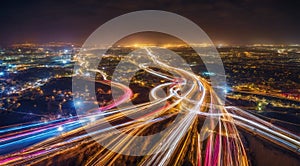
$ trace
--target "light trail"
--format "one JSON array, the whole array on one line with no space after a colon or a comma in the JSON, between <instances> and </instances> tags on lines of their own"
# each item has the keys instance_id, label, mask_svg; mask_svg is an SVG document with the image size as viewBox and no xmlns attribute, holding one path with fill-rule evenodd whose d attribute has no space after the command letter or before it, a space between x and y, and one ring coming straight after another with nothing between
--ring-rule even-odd
<instances>
[{"instance_id":1,"label":"light trail","mask_svg":"<svg viewBox=\"0 0 300 166\"><path fill-rule=\"evenodd\" d=\"M151 89L150 94L151 101L135 105L131 105L123 107L122 103L129 102L133 94L130 88L119 83L107 81L97 81L95 82L119 88L124 93L109 105L96 109L86 110L87 114L63 119L0 128L0 165L24 165L29 164L34 165L61 155L69 157L75 156L99 145L97 141L105 141L110 148L101 148L86 159L84 165L112 165L120 159L122 154L141 153L147 149L147 143L152 142L146 137L143 144L136 144L137 136L159 132L158 129L167 127L161 137L151 144L150 150L141 159L137 160L139 165L182 165L184 161L188 160L194 165L212 166L226 165L230 166L235 165L249 165L247 155L238 127L248 132L256 134L264 139L300 155L300 137L259 118L243 110L233 106L224 106L214 90L206 80L189 71L174 67L162 62L149 48L145 48L146 53L156 66L166 71L174 72L181 77L168 75L151 69L147 64L135 64L141 69L155 76L170 81L161 84ZM158 95L163 89L167 89L165 97ZM101 74L106 78L105 72L92 70ZM123 120L129 117L135 117L135 119ZM115 124L108 127L107 122Z\"/></svg>"}]
</instances>

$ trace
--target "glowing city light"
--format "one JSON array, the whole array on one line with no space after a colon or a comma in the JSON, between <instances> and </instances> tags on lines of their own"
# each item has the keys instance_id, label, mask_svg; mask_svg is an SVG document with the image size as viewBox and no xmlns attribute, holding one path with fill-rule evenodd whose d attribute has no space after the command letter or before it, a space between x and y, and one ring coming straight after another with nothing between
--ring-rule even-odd
<instances>
[{"instance_id":1,"label":"glowing city light","mask_svg":"<svg viewBox=\"0 0 300 166\"><path fill-rule=\"evenodd\" d=\"M142 103L133 108L120 105L141 96L136 94L132 95L131 88L114 81L99 81L99 83L106 84L118 88L123 91L122 95L112 102L108 102L94 101L84 95L80 96L73 100L73 106L78 107L81 112L86 111L86 114L78 115L62 111L53 115L43 115L42 112L29 112L27 108L21 115L43 116L40 122L30 123L14 126L1 128L0 151L7 155L0 159L0 165L5 165L21 163L26 159L33 161L40 158L44 159L51 160L52 154L73 155L74 147L78 144L87 143L86 140L90 140L90 134L94 136L116 145L112 150L115 151L121 146L126 151L136 146L127 145L128 141L136 141L131 138L141 131L146 131L153 122L158 123L168 121L170 117L179 115L182 116L182 123L175 123L165 134L165 139L159 142L152 148L159 151L165 147L167 153L173 156L179 161L180 157L176 158L181 152L186 145L198 150L191 152L196 156L200 156L195 161L204 165L218 165L218 163L225 165L248 165L247 151L246 151L237 128L238 127L254 133L258 137L263 137L283 147L289 148L299 153L299 136L296 136L289 132L257 117L255 115L234 106L220 104L220 100L214 90L223 93L233 93L227 95L229 99L238 87L234 86L230 87L225 84L213 87L206 81L194 73L178 69L160 61L158 56L152 53L151 49L147 49L148 54L156 63L161 65L164 70L176 72L175 76L167 75L159 71L153 70L145 64L143 69L147 72L162 78L167 78L171 81L158 80L160 84L152 88L150 92L151 97L156 102ZM220 119L216 131L208 127L203 131L212 134L203 143L200 133L196 130L191 130L194 124L199 126L202 118L206 116ZM106 124L105 119L111 120L118 128L128 132L128 136L124 135L125 141L110 141L111 137L109 134L114 132L112 128L97 124ZM155 161L162 165L168 162L160 162L169 160L169 156L157 153L152 155L145 155L145 162L152 166ZM33 88L43 85L45 81L50 81L52 77L40 78L32 82L27 82L26 86ZM68 97L68 100L62 99L63 102L71 101L72 93L65 92L57 93L58 90L52 90L56 95L51 102L55 102L56 99ZM261 114L267 106L268 100L261 100L255 99L257 104L252 106ZM6 87L4 93L11 94L17 93L27 87L24 88L14 84ZM136 121L124 122L120 121L128 116L137 117ZM52 60L60 64L70 62L69 58L65 60L55 58ZM93 73L77 69L75 73L89 76ZM162 87L168 90L167 96L160 96L159 93ZM97 108L81 107L86 103L93 103ZM108 156L115 157L113 152L108 151L102 156ZM205 76L217 75L215 73L207 72L203 72ZM181 106L181 110L171 105L176 102ZM169 101L165 106L156 104L162 101ZM110 159L103 158L101 162L107 163L111 163ZM85 129L92 129L94 133L86 134ZM112 94L112 90L106 91L102 90L105 95ZM91 146L81 146L82 150L88 150ZM25 145L35 143L34 148ZM6 75L6 72L1 71L0 75ZM237 160L231 156L235 156L242 160ZM151 111L147 108L156 108ZM13 152L9 152L16 149L19 151ZM196 105L199 109L193 109ZM17 64L20 69L22 65ZM180 111L188 112L183 114ZM29 150L22 150L28 147ZM22 74L22 69L18 72ZM152 119L153 114L156 118ZM206 108L215 108L210 110ZM208 110L216 112L207 112ZM171 158L170 165L173 162ZM205 154L204 158L200 157ZM104 114L105 118L101 118ZM103 70L107 68L102 67ZM17 156L17 158L10 157Z\"/></svg>"},{"instance_id":2,"label":"glowing city light","mask_svg":"<svg viewBox=\"0 0 300 166\"><path fill-rule=\"evenodd\" d=\"M75 101L74 104L75 106L79 106L83 104L82 103L81 101Z\"/></svg>"},{"instance_id":3,"label":"glowing city light","mask_svg":"<svg viewBox=\"0 0 300 166\"><path fill-rule=\"evenodd\" d=\"M59 131L63 131L65 129L61 126L60 126L56 129Z\"/></svg>"},{"instance_id":4,"label":"glowing city light","mask_svg":"<svg viewBox=\"0 0 300 166\"><path fill-rule=\"evenodd\" d=\"M223 91L225 94L228 93L228 89L225 88Z\"/></svg>"},{"instance_id":5,"label":"glowing city light","mask_svg":"<svg viewBox=\"0 0 300 166\"><path fill-rule=\"evenodd\" d=\"M215 76L216 74L212 72L203 72L203 75L208 76Z\"/></svg>"}]
</instances>

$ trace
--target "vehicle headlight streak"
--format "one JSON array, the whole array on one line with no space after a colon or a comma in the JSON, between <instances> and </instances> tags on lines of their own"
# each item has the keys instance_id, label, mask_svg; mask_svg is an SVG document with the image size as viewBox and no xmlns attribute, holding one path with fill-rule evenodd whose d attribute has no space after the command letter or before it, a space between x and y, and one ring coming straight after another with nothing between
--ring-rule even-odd
<instances>
[{"instance_id":1,"label":"vehicle headlight streak","mask_svg":"<svg viewBox=\"0 0 300 166\"><path fill-rule=\"evenodd\" d=\"M180 164L186 156L196 165L248 165L247 155L236 126L243 128L248 131L253 132L274 143L297 153L299 153L300 142L299 136L293 134L256 117L243 110L233 106L224 106L218 101L220 100L212 88L206 81L193 73L172 67L162 62L152 53L150 49L145 48L148 54L154 62L164 70L171 70L181 76L181 82L168 82L157 86L151 90L150 94L154 100L150 102L123 108L111 109L129 100L132 92L125 86L115 83L111 85L123 89L124 95L111 105L96 111L92 110L80 120L76 118L67 118L60 120L10 127L0 129L0 148L5 148L0 159L0 165L11 164L32 164L37 163L51 157L61 154L75 154L74 150L74 146L80 144L88 144L87 149L98 144L90 138L101 140L106 140L113 145L114 151L109 151L103 149L91 156L85 164L92 165L96 164L105 165L111 164L119 158L120 154L113 152L116 151L130 151L134 139L131 135L139 135L146 131L151 125L163 122L180 114L184 115L157 143L151 150L160 152L147 155L140 161L140 165L164 165L172 163L174 165ZM139 66L146 71L162 78L170 80L176 80L176 78L152 70L144 64ZM126 116L135 114L143 112L146 113L136 119L125 122L118 121ZM170 87L167 96L163 98L158 97L156 92L164 87ZM166 105L149 113L147 109L164 102L168 103ZM209 118L209 123L203 127L201 131L197 130L199 122ZM192 83L187 91L177 94L181 86L188 84ZM116 128L127 135L116 136L114 132L109 132ZM116 126L103 126L105 121L118 122ZM83 132L87 128L93 131L87 134ZM14 148L22 144L28 145L16 149ZM84 148L76 153L87 150ZM174 99L171 104L169 99ZM187 154L188 149L192 150ZM179 86L170 86L175 84Z\"/></svg>"}]
</instances>

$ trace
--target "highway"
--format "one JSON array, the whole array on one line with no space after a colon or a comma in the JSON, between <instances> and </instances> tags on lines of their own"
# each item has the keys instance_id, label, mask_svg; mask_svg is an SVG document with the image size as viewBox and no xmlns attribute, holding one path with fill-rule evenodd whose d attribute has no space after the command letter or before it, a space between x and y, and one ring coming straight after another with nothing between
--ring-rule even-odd
<instances>
[{"instance_id":1,"label":"highway","mask_svg":"<svg viewBox=\"0 0 300 166\"><path fill-rule=\"evenodd\" d=\"M28 124L22 124L15 126L8 126L0 128L0 165L36 165L51 160L60 158L59 162L88 153L88 157L84 157L83 165L116 165L121 161L129 160L139 165L182 165L187 161L193 165L208 166L228 165L245 166L250 165L249 160L243 140L238 129L243 129L296 154L300 155L300 137L259 118L245 111L234 106L225 106L208 81L190 71L178 68L165 63L149 48L144 48L147 55L158 68L176 74L176 76L167 74L154 70L147 64L135 64L142 70L168 81L161 84L151 89L150 94L151 101L139 104L125 106L121 104L130 102L133 95L132 89L119 83L106 80L96 82L120 89L123 93L110 104L96 109L86 110L86 114L78 116ZM161 90L166 92L165 96L160 95ZM103 78L107 77L102 70ZM136 118L128 120L128 116Z\"/></svg>"}]
</instances>

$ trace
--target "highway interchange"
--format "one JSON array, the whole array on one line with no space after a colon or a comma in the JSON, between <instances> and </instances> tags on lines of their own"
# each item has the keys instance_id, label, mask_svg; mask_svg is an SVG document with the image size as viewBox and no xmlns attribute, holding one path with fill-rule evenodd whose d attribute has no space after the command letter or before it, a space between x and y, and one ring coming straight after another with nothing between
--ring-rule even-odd
<instances>
[{"instance_id":1,"label":"highway interchange","mask_svg":"<svg viewBox=\"0 0 300 166\"><path fill-rule=\"evenodd\" d=\"M170 65L163 62L152 52L151 48L144 48L148 56L158 68L177 74L174 76L154 70L146 64L136 64L140 69L169 81L160 84L150 90L151 101L125 107L121 104L129 102L133 95L132 89L122 84L108 80L100 81L96 80L97 83L105 84L120 89L123 93L111 103L103 107L87 110L86 114L47 121L9 126L0 128L0 165L10 165L39 164L46 160L52 159L56 156L73 156L90 151L93 147L101 145L98 150L85 159L84 165L113 165L126 156L143 156L137 159L139 165L181 165L187 160L194 165L214 166L221 165L249 165L249 160L243 140L238 129L245 130L294 153L300 155L300 137L259 118L246 111L233 106L224 105L212 86L208 81L193 73ZM127 117L135 117L130 120L123 120ZM166 95L162 96L160 91L165 91Z\"/></svg>"}]
</instances>

